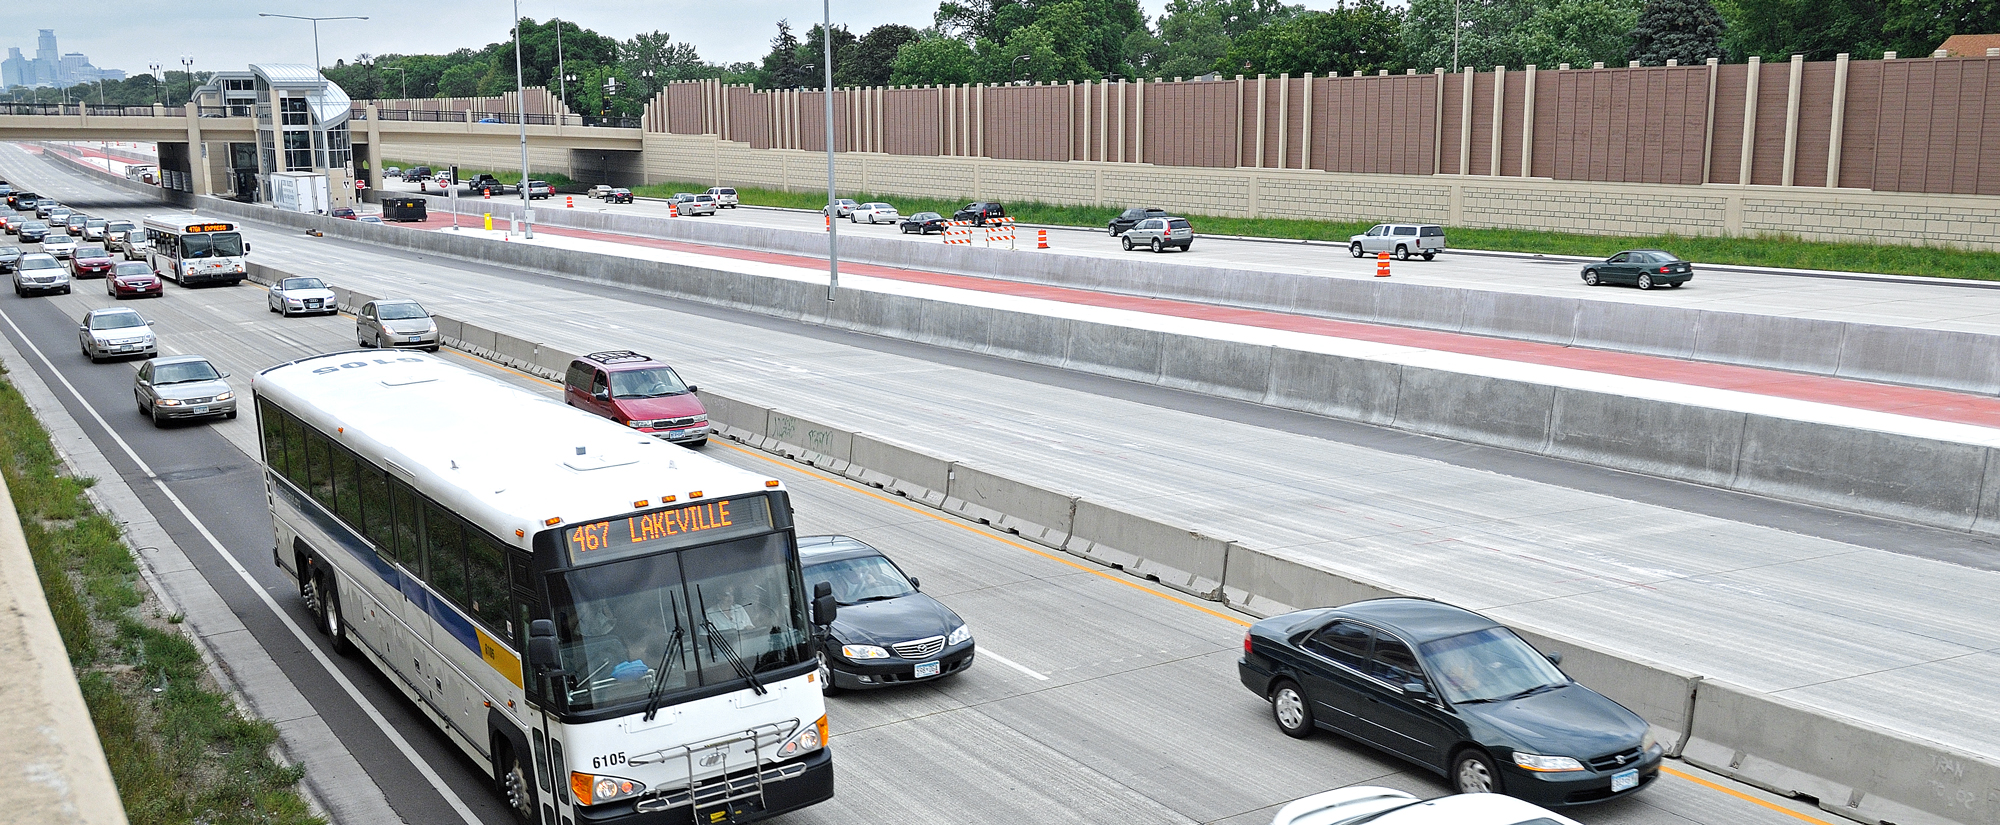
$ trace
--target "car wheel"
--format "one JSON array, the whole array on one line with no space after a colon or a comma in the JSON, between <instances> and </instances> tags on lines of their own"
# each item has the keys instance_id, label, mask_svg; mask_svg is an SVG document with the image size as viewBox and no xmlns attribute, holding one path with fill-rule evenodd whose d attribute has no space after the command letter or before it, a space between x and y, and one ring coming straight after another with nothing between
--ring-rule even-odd
<instances>
[{"instance_id":1,"label":"car wheel","mask_svg":"<svg viewBox=\"0 0 2000 825\"><path fill-rule=\"evenodd\" d=\"M1434 260L1436 256L1436 252L1424 252L1422 254L1423 260L1430 261Z\"/></svg>"},{"instance_id":2,"label":"car wheel","mask_svg":"<svg viewBox=\"0 0 2000 825\"><path fill-rule=\"evenodd\" d=\"M1155 237L1150 243L1150 251L1156 254L1161 252L1164 248L1161 239Z\"/></svg>"},{"instance_id":3,"label":"car wheel","mask_svg":"<svg viewBox=\"0 0 2000 825\"><path fill-rule=\"evenodd\" d=\"M1683 281L1673 282L1670 286L1673 288L1677 289L1683 286L1687 282Z\"/></svg>"},{"instance_id":4,"label":"car wheel","mask_svg":"<svg viewBox=\"0 0 2000 825\"><path fill-rule=\"evenodd\" d=\"M1585 284L1591 286L1598 286L1601 282L1597 270L1593 269L1585 269L1582 274L1582 279Z\"/></svg>"},{"instance_id":5,"label":"car wheel","mask_svg":"<svg viewBox=\"0 0 2000 825\"><path fill-rule=\"evenodd\" d=\"M1273 717L1282 732L1291 737L1301 739L1311 736L1315 729L1315 725L1310 705L1297 684L1289 680L1282 680L1274 687L1270 696L1272 703Z\"/></svg>"},{"instance_id":6,"label":"car wheel","mask_svg":"<svg viewBox=\"0 0 2000 825\"><path fill-rule=\"evenodd\" d=\"M823 694L828 696L840 694L840 689L835 686L829 655L822 650L818 654L818 668L816 677L820 682Z\"/></svg>"},{"instance_id":7,"label":"car wheel","mask_svg":"<svg viewBox=\"0 0 2000 825\"><path fill-rule=\"evenodd\" d=\"M99 357L92 353L87 346L80 345L81 352L89 359L91 363L100 363Z\"/></svg>"},{"instance_id":8,"label":"car wheel","mask_svg":"<svg viewBox=\"0 0 2000 825\"><path fill-rule=\"evenodd\" d=\"M137 407L138 413L142 415L150 415L151 409L144 400L135 394L135 400Z\"/></svg>"},{"instance_id":9,"label":"car wheel","mask_svg":"<svg viewBox=\"0 0 2000 825\"><path fill-rule=\"evenodd\" d=\"M233 420L237 418L237 410L232 410L224 414L225 420Z\"/></svg>"},{"instance_id":10,"label":"car wheel","mask_svg":"<svg viewBox=\"0 0 2000 825\"><path fill-rule=\"evenodd\" d=\"M500 761L506 770L497 778L497 784L517 825L531 825L535 820L535 805L529 773L513 747L506 747L506 759Z\"/></svg>"},{"instance_id":11,"label":"car wheel","mask_svg":"<svg viewBox=\"0 0 2000 825\"><path fill-rule=\"evenodd\" d=\"M1358 242L1352 242L1350 245L1350 252L1352 256L1357 259L1363 257L1363 250L1362 245Z\"/></svg>"},{"instance_id":12,"label":"car wheel","mask_svg":"<svg viewBox=\"0 0 2000 825\"><path fill-rule=\"evenodd\" d=\"M1649 290L1653 288L1653 281L1650 273L1642 273L1639 277L1637 283L1638 288L1642 290Z\"/></svg>"},{"instance_id":13,"label":"car wheel","mask_svg":"<svg viewBox=\"0 0 2000 825\"><path fill-rule=\"evenodd\" d=\"M357 333L357 345L363 348L373 348L373 346L367 339L358 332Z\"/></svg>"},{"instance_id":14,"label":"car wheel","mask_svg":"<svg viewBox=\"0 0 2000 825\"><path fill-rule=\"evenodd\" d=\"M704 447L708 442L707 437L696 441L689 442L685 445L691 449L696 449Z\"/></svg>"},{"instance_id":15,"label":"car wheel","mask_svg":"<svg viewBox=\"0 0 2000 825\"><path fill-rule=\"evenodd\" d=\"M1406 246L1402 245L1398 245L1395 250L1395 256L1398 261L1407 261L1410 256L1409 252Z\"/></svg>"},{"instance_id":16,"label":"car wheel","mask_svg":"<svg viewBox=\"0 0 2000 825\"><path fill-rule=\"evenodd\" d=\"M1120 237L1122 248L1126 251L1130 251L1135 247L1129 237Z\"/></svg>"},{"instance_id":17,"label":"car wheel","mask_svg":"<svg viewBox=\"0 0 2000 825\"><path fill-rule=\"evenodd\" d=\"M60 294L66 295L71 294L71 287L67 285L61 288Z\"/></svg>"},{"instance_id":18,"label":"car wheel","mask_svg":"<svg viewBox=\"0 0 2000 825\"><path fill-rule=\"evenodd\" d=\"M426 348L427 352L434 354L439 352L439 346L435 345Z\"/></svg>"},{"instance_id":19,"label":"car wheel","mask_svg":"<svg viewBox=\"0 0 2000 825\"><path fill-rule=\"evenodd\" d=\"M1188 241L1181 244L1180 248L1182 252L1187 252L1191 250L1192 245L1192 241Z\"/></svg>"},{"instance_id":20,"label":"car wheel","mask_svg":"<svg viewBox=\"0 0 2000 825\"><path fill-rule=\"evenodd\" d=\"M155 428L163 428L167 425L165 419L161 418L158 413L157 408L148 408L146 412Z\"/></svg>"},{"instance_id":21,"label":"car wheel","mask_svg":"<svg viewBox=\"0 0 2000 825\"><path fill-rule=\"evenodd\" d=\"M1501 779L1491 760L1484 752L1470 749L1457 753L1452 762L1451 780L1456 791L1461 794L1480 793L1501 793Z\"/></svg>"}]
</instances>

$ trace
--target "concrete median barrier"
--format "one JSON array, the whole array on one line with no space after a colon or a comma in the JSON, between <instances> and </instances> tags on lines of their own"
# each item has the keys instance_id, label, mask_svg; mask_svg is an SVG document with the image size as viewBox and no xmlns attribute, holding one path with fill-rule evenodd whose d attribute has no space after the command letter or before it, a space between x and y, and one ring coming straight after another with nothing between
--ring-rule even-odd
<instances>
[{"instance_id":1,"label":"concrete median barrier","mask_svg":"<svg viewBox=\"0 0 2000 825\"><path fill-rule=\"evenodd\" d=\"M1401 365L1333 354L1274 348L1266 403L1280 407L1392 427L1396 420L1403 369Z\"/></svg>"},{"instance_id":2,"label":"concrete median barrier","mask_svg":"<svg viewBox=\"0 0 2000 825\"><path fill-rule=\"evenodd\" d=\"M1180 337L1170 346L1163 347L1160 353L1158 383L1164 386L1258 402L1264 401L1270 395L1275 348L1262 345L1198 338Z\"/></svg>"},{"instance_id":3,"label":"concrete median barrier","mask_svg":"<svg viewBox=\"0 0 2000 825\"><path fill-rule=\"evenodd\" d=\"M747 443L756 438L761 438L769 417L769 408L753 404L709 390L703 390L696 393L708 412L711 424L720 435L731 440Z\"/></svg>"},{"instance_id":4,"label":"concrete median barrier","mask_svg":"<svg viewBox=\"0 0 2000 825\"><path fill-rule=\"evenodd\" d=\"M1837 321L1795 318L1744 313L1705 313L1699 320L1697 338L1692 357L1701 360L1774 368L1823 375L1835 375L1840 365L1841 344L1847 324Z\"/></svg>"},{"instance_id":5,"label":"concrete median barrier","mask_svg":"<svg viewBox=\"0 0 2000 825\"><path fill-rule=\"evenodd\" d=\"M1522 381L1426 368L1405 366L1401 372L1394 426L1418 432L1535 453L1544 452L1548 444L1555 388Z\"/></svg>"},{"instance_id":6,"label":"concrete median barrier","mask_svg":"<svg viewBox=\"0 0 2000 825\"><path fill-rule=\"evenodd\" d=\"M1742 447L1732 488L1782 498L1811 501L1844 510L1864 512L1968 531L1979 523L1982 489L1993 448L1956 442L1816 424L1764 416L1748 416L1742 434Z\"/></svg>"},{"instance_id":7,"label":"concrete median barrier","mask_svg":"<svg viewBox=\"0 0 2000 825\"><path fill-rule=\"evenodd\" d=\"M889 442L871 435L856 432L851 439L851 465L847 476L924 503L934 508L941 507L949 489L951 474L957 463L954 459L931 456L917 449Z\"/></svg>"},{"instance_id":8,"label":"concrete median barrier","mask_svg":"<svg viewBox=\"0 0 2000 825\"><path fill-rule=\"evenodd\" d=\"M1079 500L1077 496L1045 489L1006 477L956 463L951 472L947 493L940 508L968 520L991 525L1047 547L1063 550L1069 543Z\"/></svg>"},{"instance_id":9,"label":"concrete median barrier","mask_svg":"<svg viewBox=\"0 0 2000 825\"><path fill-rule=\"evenodd\" d=\"M1988 825L2000 821L2000 764L1933 742L1914 738L1782 698L1717 681L1703 681L1697 689L1693 727L1682 757L1694 765L1788 796L1809 798L1825 811L1867 823L1893 823L1897 825Z\"/></svg>"},{"instance_id":10,"label":"concrete median barrier","mask_svg":"<svg viewBox=\"0 0 2000 825\"><path fill-rule=\"evenodd\" d=\"M1843 331L1838 376L1866 381L1905 382L1910 374L1928 376L1928 386L1986 394L2000 393L2000 337L1975 333L1847 323Z\"/></svg>"},{"instance_id":11,"label":"concrete median barrier","mask_svg":"<svg viewBox=\"0 0 2000 825\"><path fill-rule=\"evenodd\" d=\"M823 468L836 473L844 473L850 463L854 436L851 432L775 410L768 412L765 433L772 443L765 449L807 464Z\"/></svg>"},{"instance_id":12,"label":"concrete median barrier","mask_svg":"<svg viewBox=\"0 0 2000 825\"><path fill-rule=\"evenodd\" d=\"M1221 601L1228 541L1150 519L1087 500L1077 500L1071 539L1065 548L1068 552L1142 577L1201 598Z\"/></svg>"},{"instance_id":13,"label":"concrete median barrier","mask_svg":"<svg viewBox=\"0 0 2000 825\"><path fill-rule=\"evenodd\" d=\"M1564 388L1555 390L1547 455L1581 462L1607 464L1644 473L1725 488L1735 485L1746 413L1688 405L1672 404L1603 393L1581 392Z\"/></svg>"}]
</instances>

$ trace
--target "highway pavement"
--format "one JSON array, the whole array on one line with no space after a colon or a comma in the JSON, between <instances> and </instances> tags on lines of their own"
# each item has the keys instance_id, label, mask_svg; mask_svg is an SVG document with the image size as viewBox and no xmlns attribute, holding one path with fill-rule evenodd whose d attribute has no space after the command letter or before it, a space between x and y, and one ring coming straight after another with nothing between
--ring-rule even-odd
<instances>
[{"instance_id":1,"label":"highway pavement","mask_svg":"<svg viewBox=\"0 0 2000 825\"><path fill-rule=\"evenodd\" d=\"M744 316L642 296L252 227L256 258L380 294L402 291L446 312L564 345L634 346L674 358L692 381L836 423L887 433L1005 470L1057 475L1123 490L1117 500L1215 519L1221 506L1261 499L1283 517L1268 526L1367 568L1430 581L1443 596L1506 616L1598 626L1549 628L1689 659L1719 654L1743 671L1828 681L1815 669L1911 667L1908 658L1931 656L1927 696L1906 696L1882 709L1911 723L1968 726L1925 700L1958 701L1984 675L1953 671L1941 648L1994 649L1977 616L1990 616L1992 572L1641 501L1703 491L1548 462L1526 462L1522 473L1566 477L1569 486L1469 465L1510 461L1487 451L1174 394ZM834 802L787 818L791 822L1262 822L1285 800L1358 781L1441 794L1440 782L1330 737L1295 743L1274 731L1263 703L1236 685L1232 668L1245 619L878 493L718 441L707 453L784 477L794 490L804 531L853 533L886 550L971 623L986 655L967 675L913 690L844 696L832 700L841 793ZM108 301L86 283L74 296L0 300L6 334L18 349L36 343L52 363L27 366L72 380L84 401L127 437L224 544L245 560L263 559L271 541L248 419L154 430L130 410L130 364L91 365L75 350L73 318ZM497 799L383 680L352 659L339 664L439 773L442 786L428 785L352 700L326 688L293 643L255 614L264 609L208 559L196 559L409 822L454 822L453 797L486 822L501 822ZM186 290L131 305L156 320L167 352L203 351L243 382L260 365L352 344L351 318L283 319L263 312L263 292L247 286ZM1577 813L1586 823L1795 822L1823 816L1682 767L1639 797ZM1891 543L1948 544L1950 536L1737 496L1707 503ZM0 149L0 167L102 212L135 216L163 211L112 188L35 166L15 149ZM1706 594L1720 623L1691 623L1686 600L1619 603L1646 590ZM304 612L277 568L252 563L257 580L297 620ZM154 515L192 539L195 526L154 505ZM547 392L546 383L490 367L479 367Z\"/></svg>"}]
</instances>

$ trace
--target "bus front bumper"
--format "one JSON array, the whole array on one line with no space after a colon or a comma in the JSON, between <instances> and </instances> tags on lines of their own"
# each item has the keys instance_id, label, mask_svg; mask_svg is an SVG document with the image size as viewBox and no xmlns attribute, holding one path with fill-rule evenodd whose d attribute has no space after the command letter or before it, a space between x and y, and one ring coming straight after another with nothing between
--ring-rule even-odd
<instances>
[{"instance_id":1,"label":"bus front bumper","mask_svg":"<svg viewBox=\"0 0 2000 825\"><path fill-rule=\"evenodd\" d=\"M727 816L710 818L724 809L719 805L703 805L698 820L686 802L686 788L667 793L668 800L677 800L681 804L639 812L636 804L648 801L648 797L599 807L576 807L577 825L686 825L690 822L741 823L758 821L805 808L832 798L834 793L833 763L830 748L823 748L803 758L764 767L763 793L761 801L754 797L727 803ZM736 781L754 790L754 782L746 772Z\"/></svg>"}]
</instances>

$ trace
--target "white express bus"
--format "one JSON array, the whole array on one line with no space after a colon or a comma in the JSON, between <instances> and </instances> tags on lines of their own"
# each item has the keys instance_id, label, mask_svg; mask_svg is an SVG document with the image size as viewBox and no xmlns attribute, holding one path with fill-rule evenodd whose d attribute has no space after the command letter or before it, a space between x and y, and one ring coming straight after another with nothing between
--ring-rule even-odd
<instances>
[{"instance_id":1,"label":"white express bus","mask_svg":"<svg viewBox=\"0 0 2000 825\"><path fill-rule=\"evenodd\" d=\"M781 484L423 354L362 351L312 357L268 368L253 383L275 532L274 561L295 576L308 611L338 651L358 650L414 700L454 743L489 771L519 822L541 825L747 822L831 799L834 780L812 634L835 610L831 595L805 593L787 493Z\"/></svg>"},{"instance_id":2,"label":"white express bus","mask_svg":"<svg viewBox=\"0 0 2000 825\"><path fill-rule=\"evenodd\" d=\"M250 246L242 237L235 223L190 215L167 215L146 218L141 227L149 244L148 261L155 273L184 286L212 282L239 283L247 277L245 258Z\"/></svg>"}]
</instances>

